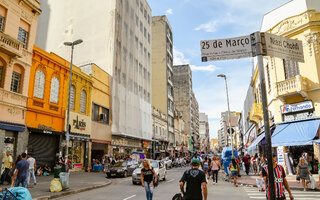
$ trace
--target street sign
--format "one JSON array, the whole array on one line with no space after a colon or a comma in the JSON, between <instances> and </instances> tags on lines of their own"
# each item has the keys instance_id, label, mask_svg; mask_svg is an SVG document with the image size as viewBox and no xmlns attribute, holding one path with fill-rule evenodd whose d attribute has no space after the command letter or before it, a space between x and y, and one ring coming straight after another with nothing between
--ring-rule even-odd
<instances>
[{"instance_id":1,"label":"street sign","mask_svg":"<svg viewBox=\"0 0 320 200\"><path fill-rule=\"evenodd\" d=\"M225 39L208 40L204 40L200 41L202 62L212 61L223 60L236 59L248 57L252 57L253 55L252 51L250 35L245 36Z\"/></svg>"},{"instance_id":2,"label":"street sign","mask_svg":"<svg viewBox=\"0 0 320 200\"><path fill-rule=\"evenodd\" d=\"M266 50L267 56L282 58L282 59L300 62L304 63L304 58L302 41L298 40L290 39L272 34L270 33L264 33L265 39ZM263 35L263 33L260 34Z\"/></svg>"}]
</instances>

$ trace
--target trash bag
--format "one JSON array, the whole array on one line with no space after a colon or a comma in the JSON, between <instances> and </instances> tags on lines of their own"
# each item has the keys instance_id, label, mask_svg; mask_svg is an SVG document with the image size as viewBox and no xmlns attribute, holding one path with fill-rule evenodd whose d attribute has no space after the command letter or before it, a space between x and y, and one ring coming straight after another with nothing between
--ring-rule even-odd
<instances>
[{"instance_id":1,"label":"trash bag","mask_svg":"<svg viewBox=\"0 0 320 200\"><path fill-rule=\"evenodd\" d=\"M314 176L310 176L310 187L311 189L315 189L316 187L316 182L314 178L312 177Z\"/></svg>"},{"instance_id":2,"label":"trash bag","mask_svg":"<svg viewBox=\"0 0 320 200\"><path fill-rule=\"evenodd\" d=\"M51 181L50 186L50 192L58 192L62 191L62 186L58 178L55 178Z\"/></svg>"},{"instance_id":3,"label":"trash bag","mask_svg":"<svg viewBox=\"0 0 320 200\"><path fill-rule=\"evenodd\" d=\"M32 197L28 189L23 187L15 187L7 189L15 196L17 200L32 200Z\"/></svg>"}]
</instances>

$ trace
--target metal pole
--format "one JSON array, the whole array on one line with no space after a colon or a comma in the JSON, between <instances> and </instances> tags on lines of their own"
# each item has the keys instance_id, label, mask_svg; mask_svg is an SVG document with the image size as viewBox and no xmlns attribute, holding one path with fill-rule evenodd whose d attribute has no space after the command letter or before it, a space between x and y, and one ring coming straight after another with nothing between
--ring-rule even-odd
<instances>
[{"instance_id":1,"label":"metal pole","mask_svg":"<svg viewBox=\"0 0 320 200\"><path fill-rule=\"evenodd\" d=\"M258 65L260 81L261 95L262 103L263 115L264 123L264 127L266 142L266 147L268 166L268 175L269 173L268 179L269 183L268 185L270 193L270 200L275 200L275 189L274 180L272 150L271 137L269 123L269 116L267 99L265 81L264 70L262 53L262 44L260 32L255 32L255 36L257 43L257 53Z\"/></svg>"},{"instance_id":2,"label":"metal pole","mask_svg":"<svg viewBox=\"0 0 320 200\"><path fill-rule=\"evenodd\" d=\"M68 160L68 150L69 144L70 124L70 107L71 99L70 99L72 83L72 72L73 54L74 44L72 44L71 47L71 54L70 69L69 84L68 99L67 116L66 133L66 144L65 159L65 163L67 172L69 171Z\"/></svg>"},{"instance_id":3,"label":"metal pole","mask_svg":"<svg viewBox=\"0 0 320 200\"><path fill-rule=\"evenodd\" d=\"M228 110L228 117L229 129L229 133L231 136L231 144L232 154L232 158L234 158L233 143L233 134L231 130L231 126L230 113L229 97L228 93L228 89L226 76L224 76L226 89L227 100Z\"/></svg>"}]
</instances>

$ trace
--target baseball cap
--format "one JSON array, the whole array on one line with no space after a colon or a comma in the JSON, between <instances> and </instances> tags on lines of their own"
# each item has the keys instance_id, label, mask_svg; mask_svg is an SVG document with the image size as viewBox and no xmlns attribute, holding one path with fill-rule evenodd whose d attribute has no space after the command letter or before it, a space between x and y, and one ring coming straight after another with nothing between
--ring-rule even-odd
<instances>
[{"instance_id":1,"label":"baseball cap","mask_svg":"<svg viewBox=\"0 0 320 200\"><path fill-rule=\"evenodd\" d=\"M191 164L191 165L196 166L201 164L199 163L201 163L199 159L192 159Z\"/></svg>"}]
</instances>

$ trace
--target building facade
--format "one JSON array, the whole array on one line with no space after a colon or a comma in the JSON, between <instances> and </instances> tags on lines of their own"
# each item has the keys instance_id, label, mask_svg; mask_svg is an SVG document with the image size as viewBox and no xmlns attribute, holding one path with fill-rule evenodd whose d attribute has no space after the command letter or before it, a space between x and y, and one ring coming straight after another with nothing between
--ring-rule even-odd
<instances>
[{"instance_id":1,"label":"building facade","mask_svg":"<svg viewBox=\"0 0 320 200\"><path fill-rule=\"evenodd\" d=\"M199 113L199 127L200 145L200 151L203 152L207 153L210 152L210 141L209 130L208 115L207 115L204 113Z\"/></svg>"},{"instance_id":2,"label":"building facade","mask_svg":"<svg viewBox=\"0 0 320 200\"><path fill-rule=\"evenodd\" d=\"M218 132L219 148L222 150L224 147L231 146L231 134L228 133L229 125L229 116L228 111L221 113L220 126L220 128ZM233 139L233 145L236 149L240 142L237 135L239 135L238 126L237 128L240 112L230 111L230 126L233 133L232 135Z\"/></svg>"},{"instance_id":3,"label":"building facade","mask_svg":"<svg viewBox=\"0 0 320 200\"><path fill-rule=\"evenodd\" d=\"M199 105L195 95L193 91L192 92L192 96L191 103L192 101L191 108L191 118L192 124L191 122L191 127L193 138L193 146L195 150L200 150L200 143L199 126Z\"/></svg>"},{"instance_id":4,"label":"building facade","mask_svg":"<svg viewBox=\"0 0 320 200\"><path fill-rule=\"evenodd\" d=\"M114 77L111 87L112 100L112 134L113 138L112 145L114 155L126 154L137 149L151 149L149 144L152 139L152 112L151 101L152 97L151 78L151 29L152 25L151 10L146 0L137 1L122 0L124 1L113 0L107 1L99 0L92 4L91 2L83 0L70 2L62 0L55 1L44 1L40 8L47 13L40 18L37 40L37 44L44 49L57 52L57 54L65 58L69 58L69 51L62 45L66 41L72 41L81 38L85 42L75 49L74 62L79 65L86 63L94 62L101 68ZM61 12L61 9L71 11L73 12ZM87 10L86 15L83 15L83 10ZM92 24L92 19L96 20ZM58 32L64 34L56 34ZM88 10L88 7L93 8Z\"/></svg>"},{"instance_id":5,"label":"building facade","mask_svg":"<svg viewBox=\"0 0 320 200\"><path fill-rule=\"evenodd\" d=\"M156 16L152 17L152 72L153 76L152 81L152 106L159 110L165 114L167 119L167 129L168 147L172 151L175 145L174 120L174 105L173 78L173 73L172 69L173 65L173 47L172 32L171 27L166 16Z\"/></svg>"},{"instance_id":6,"label":"building facade","mask_svg":"<svg viewBox=\"0 0 320 200\"><path fill-rule=\"evenodd\" d=\"M177 110L175 110L175 116L174 120L175 126L175 150L176 155L180 155L180 153L184 153L188 150L187 141L188 140L185 140L186 133L185 128L185 123L182 116L182 113Z\"/></svg>"},{"instance_id":7,"label":"building facade","mask_svg":"<svg viewBox=\"0 0 320 200\"><path fill-rule=\"evenodd\" d=\"M167 127L168 123L166 114L163 113L159 110L154 107L153 108L152 118L153 120L153 135L152 137L155 141L153 150L154 154L159 153L162 151L166 151L168 148L168 136Z\"/></svg>"},{"instance_id":8,"label":"building facade","mask_svg":"<svg viewBox=\"0 0 320 200\"><path fill-rule=\"evenodd\" d=\"M2 153L6 151L10 151L14 158L18 155L26 151L28 143L28 133L25 127L26 105L27 105L30 70L32 63L32 51L36 36L38 17L41 13L39 1L35 0L24 0L20 1L4 0L0 2L0 33L1 37L0 44L0 110L1 114L0 119L0 160L2 160Z\"/></svg>"}]
</instances>

